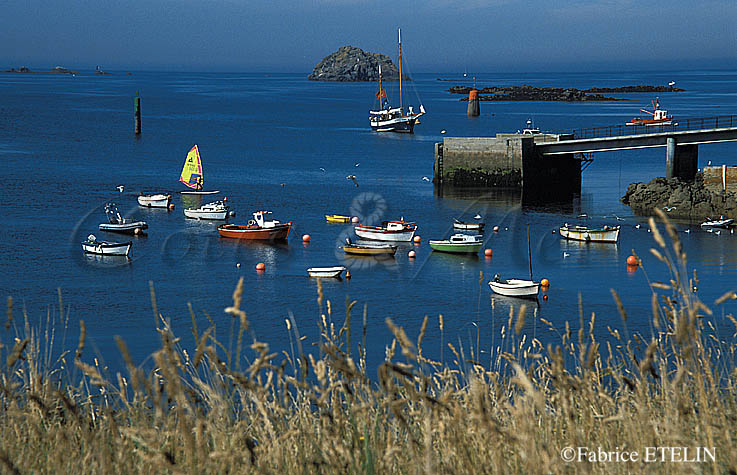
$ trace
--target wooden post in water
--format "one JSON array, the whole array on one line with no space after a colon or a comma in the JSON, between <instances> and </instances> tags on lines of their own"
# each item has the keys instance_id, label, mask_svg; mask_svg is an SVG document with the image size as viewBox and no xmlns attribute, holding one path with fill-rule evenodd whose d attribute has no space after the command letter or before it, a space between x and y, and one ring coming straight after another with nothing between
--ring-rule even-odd
<instances>
[{"instance_id":1,"label":"wooden post in water","mask_svg":"<svg viewBox=\"0 0 737 475\"><path fill-rule=\"evenodd\" d=\"M134 129L135 135L141 135L141 118L140 97L137 91L134 103Z\"/></svg>"}]
</instances>

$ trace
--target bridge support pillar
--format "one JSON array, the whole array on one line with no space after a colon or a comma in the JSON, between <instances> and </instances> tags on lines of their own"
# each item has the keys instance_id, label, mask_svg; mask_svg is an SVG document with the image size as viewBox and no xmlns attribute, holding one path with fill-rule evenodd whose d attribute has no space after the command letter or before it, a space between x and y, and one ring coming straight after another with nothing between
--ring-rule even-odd
<instances>
[{"instance_id":1,"label":"bridge support pillar","mask_svg":"<svg viewBox=\"0 0 737 475\"><path fill-rule=\"evenodd\" d=\"M672 137L668 137L666 141L666 178L678 178L685 181L692 181L696 174L698 166L698 145L693 144L687 145L677 145L676 139Z\"/></svg>"}]
</instances>

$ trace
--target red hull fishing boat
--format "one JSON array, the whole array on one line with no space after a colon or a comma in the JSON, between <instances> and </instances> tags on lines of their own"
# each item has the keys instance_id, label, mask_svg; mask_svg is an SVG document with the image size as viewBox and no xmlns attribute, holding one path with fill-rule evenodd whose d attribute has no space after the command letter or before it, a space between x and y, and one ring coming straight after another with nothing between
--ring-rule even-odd
<instances>
[{"instance_id":1,"label":"red hull fishing boat","mask_svg":"<svg viewBox=\"0 0 737 475\"><path fill-rule=\"evenodd\" d=\"M289 232L291 228L292 222L284 223L271 219L272 212L268 211L259 211L253 213L254 219L250 220L247 225L242 225L228 224L222 225L217 228L221 237L228 238L250 240L270 240L274 241L287 240Z\"/></svg>"},{"instance_id":2,"label":"red hull fishing boat","mask_svg":"<svg viewBox=\"0 0 737 475\"><path fill-rule=\"evenodd\" d=\"M656 100L651 102L654 110L652 112L645 109L639 109L643 112L648 114L653 117L649 119L645 119L637 117L626 123L626 125L631 126L643 125L648 126L673 125L673 116L668 116L667 110L660 109L659 101L657 97Z\"/></svg>"}]
</instances>

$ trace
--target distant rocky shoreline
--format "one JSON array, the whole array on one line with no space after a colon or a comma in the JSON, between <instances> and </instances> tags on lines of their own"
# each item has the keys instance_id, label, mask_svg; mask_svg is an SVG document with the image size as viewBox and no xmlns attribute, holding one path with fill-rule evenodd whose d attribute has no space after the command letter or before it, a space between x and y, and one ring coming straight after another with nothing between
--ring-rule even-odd
<instances>
[{"instance_id":1,"label":"distant rocky shoreline","mask_svg":"<svg viewBox=\"0 0 737 475\"><path fill-rule=\"evenodd\" d=\"M343 46L333 53L325 57L317 64L308 78L309 80L339 82L378 82L378 71L380 65L382 70L382 80L387 81L397 81L399 77L399 71L388 56L378 53L366 52L359 48L351 46ZM412 79L403 73L403 80L411 81Z\"/></svg>"},{"instance_id":2,"label":"distant rocky shoreline","mask_svg":"<svg viewBox=\"0 0 737 475\"><path fill-rule=\"evenodd\" d=\"M520 86L478 88L479 100L484 101L558 101L562 102L585 101L624 101L629 99L616 98L604 96L600 93L651 93L680 92L685 90L669 86L653 86L645 85L627 86L612 88L592 88L581 90L574 88L563 88L547 87L541 88L528 85ZM460 101L467 101L468 93L474 88L467 86L455 86L448 89L449 93L465 95Z\"/></svg>"},{"instance_id":3,"label":"distant rocky shoreline","mask_svg":"<svg viewBox=\"0 0 737 475\"><path fill-rule=\"evenodd\" d=\"M705 186L703 174L698 172L693 182L685 182L675 178L671 179L660 177L655 178L647 183L631 183L621 201L632 208L635 213L641 215L652 215L655 208L663 209L667 215L676 218L699 219L713 218L721 216L737 219L737 196L733 193L710 190Z\"/></svg>"}]
</instances>

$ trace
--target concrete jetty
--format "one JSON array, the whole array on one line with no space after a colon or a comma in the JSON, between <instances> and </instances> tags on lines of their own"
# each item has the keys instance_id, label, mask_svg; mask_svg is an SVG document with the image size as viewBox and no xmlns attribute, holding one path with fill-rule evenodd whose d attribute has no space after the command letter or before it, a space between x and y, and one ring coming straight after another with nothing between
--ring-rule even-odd
<instances>
[{"instance_id":1,"label":"concrete jetty","mask_svg":"<svg viewBox=\"0 0 737 475\"><path fill-rule=\"evenodd\" d=\"M524 194L547 194L551 192L557 195L566 196L581 192L581 160L572 153L556 155L554 158L544 157L538 151L536 145L571 138L567 135L541 134L498 134L494 137L448 137L441 143L435 145L434 181L438 186L448 185L454 187L490 187L512 189L521 189Z\"/></svg>"}]
</instances>

